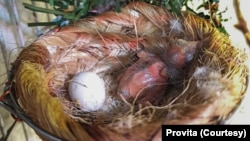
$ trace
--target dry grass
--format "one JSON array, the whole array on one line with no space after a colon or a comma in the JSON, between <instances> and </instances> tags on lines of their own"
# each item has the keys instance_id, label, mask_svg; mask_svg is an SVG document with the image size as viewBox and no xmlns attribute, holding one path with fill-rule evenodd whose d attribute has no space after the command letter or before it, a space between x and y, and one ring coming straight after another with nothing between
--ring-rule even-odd
<instances>
[{"instance_id":1,"label":"dry grass","mask_svg":"<svg viewBox=\"0 0 250 141\"><path fill-rule=\"evenodd\" d=\"M43 36L22 51L13 65L12 71L15 71L15 77L12 82L13 93L16 93L20 105L29 117L42 128L62 138L69 140L85 139L88 140L100 139L107 140L128 140L124 134L129 134L132 139L150 140L157 131L161 124L217 124L227 119L228 115L234 110L244 96L249 72L248 71L245 64L246 54L241 50L236 47L232 46L228 37L218 31L207 22L193 15L187 13L183 13L182 17L176 17L163 9L142 3L135 2L122 9L122 13L107 12L94 18L88 18L75 23L69 26ZM183 78L172 82L167 90L159 105L140 105L135 102L139 95L135 98L134 102L129 102L122 97L116 96L118 77L121 74L132 64L138 59L136 57L132 59L130 58L140 50L144 50L159 55L164 50L168 49L174 39L179 38L191 41L199 41L202 43L190 65L181 73L185 74ZM109 95L106 105L100 111L94 112L85 112L79 110L79 105L70 101L68 94L67 86L73 75L81 71L89 71L93 71L105 79L106 91ZM138 135L136 131L144 131Z\"/></svg>"}]
</instances>

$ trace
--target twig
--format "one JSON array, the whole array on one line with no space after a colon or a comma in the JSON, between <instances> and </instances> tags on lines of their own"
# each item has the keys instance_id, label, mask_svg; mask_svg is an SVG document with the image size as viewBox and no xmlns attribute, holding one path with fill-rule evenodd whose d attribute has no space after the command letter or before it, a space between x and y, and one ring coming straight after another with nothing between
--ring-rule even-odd
<instances>
[{"instance_id":1,"label":"twig","mask_svg":"<svg viewBox=\"0 0 250 141\"><path fill-rule=\"evenodd\" d=\"M250 34L249 30L247 26L247 24L241 12L240 8L240 4L239 0L234 0L235 9L236 13L239 23L235 25L236 28L240 30L241 30L244 35L247 42L250 48Z\"/></svg>"}]
</instances>

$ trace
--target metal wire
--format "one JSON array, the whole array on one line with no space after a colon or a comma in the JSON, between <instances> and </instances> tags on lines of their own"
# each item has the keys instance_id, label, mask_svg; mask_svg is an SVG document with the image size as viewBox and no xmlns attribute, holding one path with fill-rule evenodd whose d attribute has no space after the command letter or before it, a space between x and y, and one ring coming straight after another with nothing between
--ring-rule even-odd
<instances>
[{"instance_id":1,"label":"metal wire","mask_svg":"<svg viewBox=\"0 0 250 141\"><path fill-rule=\"evenodd\" d=\"M18 121L14 121L7 131L8 132L1 137L3 138L0 138L0 141L7 141L7 140L14 128L17 122Z\"/></svg>"},{"instance_id":2,"label":"metal wire","mask_svg":"<svg viewBox=\"0 0 250 141\"><path fill-rule=\"evenodd\" d=\"M23 130L24 136L26 141L28 141L29 136L27 130L25 126L25 122L27 124L38 133L43 136L47 139L53 141L61 141L63 140L56 137L42 129L34 123L33 124L32 120L27 117L20 107L15 99L15 97L13 94L9 94L5 96L5 98L1 101L0 102L0 106L1 106L5 109L11 113L16 117L21 118L23 122L21 124ZM18 42L17 41L17 46L22 47L26 46L25 45L24 37L23 32L21 26L19 22L19 17L16 2L15 0L11 0L6 2L7 5L10 13L10 18L14 21L14 25L16 29L17 33L16 38ZM13 78L13 74L10 73L9 67L7 48L5 44L5 40L2 31L1 33L2 29L0 27L0 35L1 39L0 43L1 49L3 55L4 65L6 69L7 73L8 77L9 76L8 80L11 81ZM15 120L7 130L5 133L5 128L3 122L1 122L3 120L0 114L0 130L1 135L0 137L0 141L7 141L15 126L16 126L17 120ZM44 29L40 30L39 27L35 27L36 36L38 36L42 33ZM10 89L10 85L6 85L4 92ZM38 21L37 16L34 17L35 22ZM48 15L47 14L48 21L50 20L50 16ZM33 5L35 5L35 2L32 2ZM36 15L36 12L32 14Z\"/></svg>"},{"instance_id":3,"label":"metal wire","mask_svg":"<svg viewBox=\"0 0 250 141\"><path fill-rule=\"evenodd\" d=\"M25 127L25 123L45 138L51 141L63 141L63 139L61 139L53 135L42 129L37 125L29 118L27 117L20 107L16 100L15 96L16 95L11 93L7 95L6 96L3 101L0 101L0 106L1 106L11 113L11 114L25 122L22 122L22 126L25 138L26 141L28 141L28 136L29 136L26 128ZM17 30L17 36L18 44L16 44L20 47L24 47L25 45L24 37L22 29L19 23L19 16L17 10L16 1L14 0L9 0L7 4L10 9L9 11L11 12L10 15L13 19L15 26ZM4 64L7 70L8 74L8 81L11 82L13 78L13 74L9 69L8 71L9 65L7 58L7 53L6 46L4 40L4 38L1 38L3 41L0 42L1 48L1 50L4 56ZM5 134L4 127L4 125L0 123L0 131L2 135L0 139L0 141L6 141L13 130L16 124L17 120L15 120L9 128ZM37 37L44 33L48 28L49 27L38 28L40 27L32 27L35 28L35 34ZM38 21L37 13L33 11L34 18L34 22ZM6 85L4 92L5 91L10 90L10 85ZM47 13L47 20L49 21L51 20L49 15ZM36 5L36 2L32 1L32 5ZM0 36L3 37L3 35L0 31ZM45 6L48 7L47 3Z\"/></svg>"},{"instance_id":4,"label":"metal wire","mask_svg":"<svg viewBox=\"0 0 250 141\"><path fill-rule=\"evenodd\" d=\"M3 101L0 101L0 106L4 107L7 110L12 113L13 116L18 118L18 120L21 120L28 124L34 130L45 138L51 141L64 141L64 140L49 133L41 128L28 117L27 117L23 111L20 107L16 100L16 98L14 94L12 93L8 93L10 94L6 95ZM10 89L10 85L8 85L5 87L5 91L9 91L7 90ZM10 135L11 130L12 132L13 127L11 126L8 130ZM4 139L7 137L5 135ZM0 140L0 141L4 141L6 140ZM9 78L11 78L10 76Z\"/></svg>"},{"instance_id":5,"label":"metal wire","mask_svg":"<svg viewBox=\"0 0 250 141\"><path fill-rule=\"evenodd\" d=\"M8 4L9 4L9 8L11 8L12 13L11 17L13 17L14 22L16 25L18 38L19 42L19 46L22 47L24 47L25 44L23 43L25 43L24 40L22 29L19 23L19 18L17 9L15 0L10 0Z\"/></svg>"},{"instance_id":6,"label":"metal wire","mask_svg":"<svg viewBox=\"0 0 250 141\"><path fill-rule=\"evenodd\" d=\"M2 31L3 31L0 26L0 44L3 57L4 63L6 70L8 70L8 65L7 56L7 52L6 47L4 43L5 43L4 37Z\"/></svg>"},{"instance_id":7,"label":"metal wire","mask_svg":"<svg viewBox=\"0 0 250 141\"><path fill-rule=\"evenodd\" d=\"M4 137L5 135L4 126L3 121L3 119L0 113L0 128L1 136Z\"/></svg>"}]
</instances>

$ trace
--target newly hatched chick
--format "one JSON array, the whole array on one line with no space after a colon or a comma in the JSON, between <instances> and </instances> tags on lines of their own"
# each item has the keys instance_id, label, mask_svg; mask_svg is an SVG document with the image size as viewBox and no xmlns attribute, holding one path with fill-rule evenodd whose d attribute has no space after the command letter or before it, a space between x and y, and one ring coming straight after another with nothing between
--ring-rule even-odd
<instances>
[{"instance_id":1,"label":"newly hatched chick","mask_svg":"<svg viewBox=\"0 0 250 141\"><path fill-rule=\"evenodd\" d=\"M124 97L127 101L132 102L139 103L145 106L148 102L154 105L159 103L159 101L163 98L165 91L170 79L173 81L178 80L182 78L184 73L182 69L192 60L195 54L197 49L200 45L200 41L187 41L182 39L172 40L168 47L161 54L155 55L151 53L144 51L140 51L137 55L139 58L135 63L128 68L122 76L118 88L118 95Z\"/></svg>"},{"instance_id":2,"label":"newly hatched chick","mask_svg":"<svg viewBox=\"0 0 250 141\"><path fill-rule=\"evenodd\" d=\"M168 68L168 74L171 80L178 80L182 78L183 76L183 71L182 69L188 65L194 57L196 53L198 48L201 47L202 43L201 41L187 41L183 39L176 39L171 41L169 46L164 52L161 56L161 57L164 61L165 62Z\"/></svg>"},{"instance_id":3,"label":"newly hatched chick","mask_svg":"<svg viewBox=\"0 0 250 141\"><path fill-rule=\"evenodd\" d=\"M120 80L119 86L118 89L118 95L124 97L127 101L132 102L139 103L143 105L146 105L148 101L152 104L157 104L161 99L163 97L168 80L167 68L166 66L160 58L144 51L140 51L137 55L138 55L139 59L125 71Z\"/></svg>"}]
</instances>

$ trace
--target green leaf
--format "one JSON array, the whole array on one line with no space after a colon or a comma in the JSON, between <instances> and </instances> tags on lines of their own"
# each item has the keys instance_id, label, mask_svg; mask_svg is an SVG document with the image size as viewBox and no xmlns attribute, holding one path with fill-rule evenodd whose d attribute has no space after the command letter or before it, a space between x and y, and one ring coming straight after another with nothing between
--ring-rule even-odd
<instances>
[{"instance_id":1,"label":"green leaf","mask_svg":"<svg viewBox=\"0 0 250 141\"><path fill-rule=\"evenodd\" d=\"M121 12L120 4L119 0L115 0L115 7L117 12Z\"/></svg>"},{"instance_id":2,"label":"green leaf","mask_svg":"<svg viewBox=\"0 0 250 141\"><path fill-rule=\"evenodd\" d=\"M219 3L219 0L212 0L212 2Z\"/></svg>"},{"instance_id":3,"label":"green leaf","mask_svg":"<svg viewBox=\"0 0 250 141\"><path fill-rule=\"evenodd\" d=\"M227 36L229 36L229 35L224 26L220 26L222 27L217 27L218 30L223 33Z\"/></svg>"},{"instance_id":4,"label":"green leaf","mask_svg":"<svg viewBox=\"0 0 250 141\"><path fill-rule=\"evenodd\" d=\"M68 8L70 4L66 1L58 1L60 2L55 2L54 5L54 9L64 11L62 10L68 9Z\"/></svg>"},{"instance_id":5,"label":"green leaf","mask_svg":"<svg viewBox=\"0 0 250 141\"><path fill-rule=\"evenodd\" d=\"M57 25L60 23L54 22L37 22L35 23L28 23L29 28L30 27L35 26L48 26Z\"/></svg>"},{"instance_id":6,"label":"green leaf","mask_svg":"<svg viewBox=\"0 0 250 141\"><path fill-rule=\"evenodd\" d=\"M178 15L182 14L181 13L181 9L183 5L182 6L183 2L182 0L171 0L173 1L169 1L169 6L171 7L171 11Z\"/></svg>"},{"instance_id":7,"label":"green leaf","mask_svg":"<svg viewBox=\"0 0 250 141\"><path fill-rule=\"evenodd\" d=\"M51 5L53 8L54 4L54 0L49 0L50 7Z\"/></svg>"},{"instance_id":8,"label":"green leaf","mask_svg":"<svg viewBox=\"0 0 250 141\"><path fill-rule=\"evenodd\" d=\"M77 21L81 16L85 16L87 13L89 9L90 5L90 3L88 2L83 3L84 7L83 5L83 8L82 8L77 11L74 11L77 13L73 20L73 21Z\"/></svg>"},{"instance_id":9,"label":"green leaf","mask_svg":"<svg viewBox=\"0 0 250 141\"><path fill-rule=\"evenodd\" d=\"M74 13L71 12L67 13L60 11L48 9L34 6L26 3L23 3L24 7L33 11L45 13L58 15L62 15L63 17L70 20L74 19Z\"/></svg>"},{"instance_id":10,"label":"green leaf","mask_svg":"<svg viewBox=\"0 0 250 141\"><path fill-rule=\"evenodd\" d=\"M207 2L203 2L203 3L199 5L196 9L196 10L200 10L200 9L205 7L208 3Z\"/></svg>"}]
</instances>

